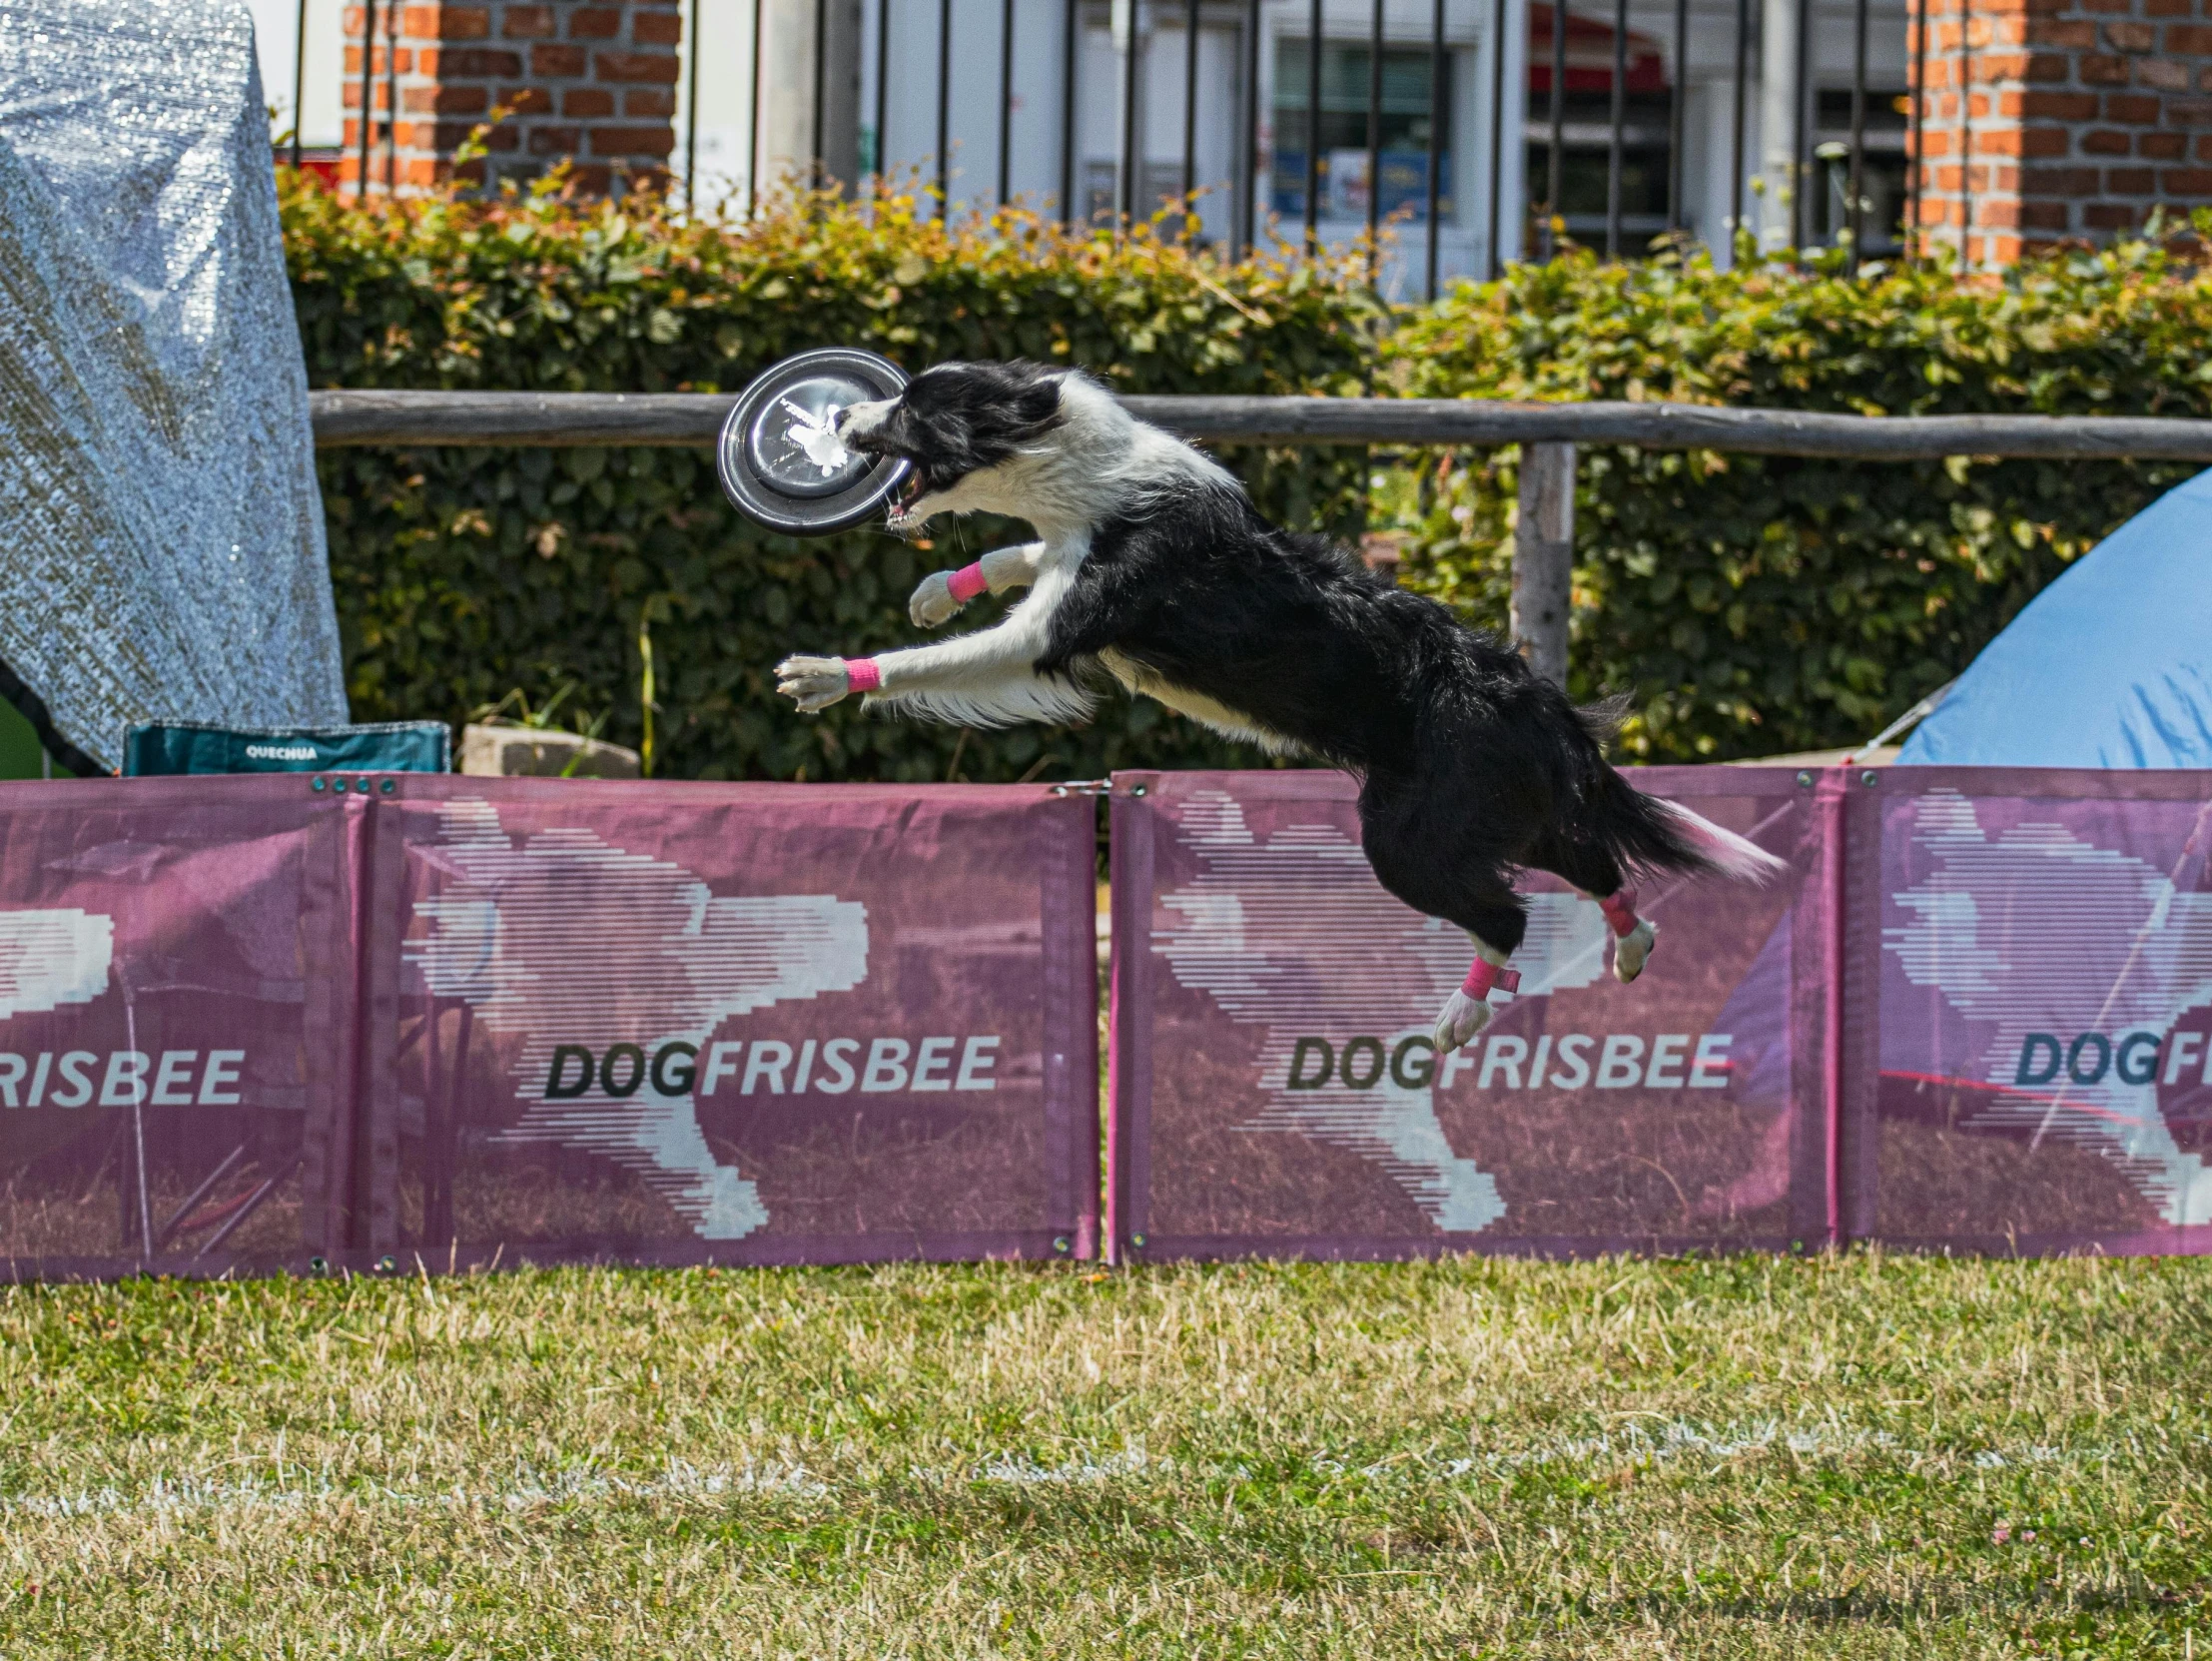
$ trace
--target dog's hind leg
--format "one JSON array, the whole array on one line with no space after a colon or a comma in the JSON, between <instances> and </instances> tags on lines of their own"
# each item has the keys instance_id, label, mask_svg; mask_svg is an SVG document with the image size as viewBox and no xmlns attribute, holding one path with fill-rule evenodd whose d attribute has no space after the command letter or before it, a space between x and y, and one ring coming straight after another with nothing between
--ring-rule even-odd
<instances>
[{"instance_id":1,"label":"dog's hind leg","mask_svg":"<svg viewBox=\"0 0 2212 1661\"><path fill-rule=\"evenodd\" d=\"M1553 839L1537 849L1526 863L1559 876L1598 904L1615 939L1613 972L1624 985L1638 979L1656 943L1657 927L1636 913L1637 889L1625 882L1618 862L1610 853L1593 843L1573 843Z\"/></svg>"},{"instance_id":2,"label":"dog's hind leg","mask_svg":"<svg viewBox=\"0 0 2212 1661\"><path fill-rule=\"evenodd\" d=\"M1635 910L1639 895L1633 886L1622 885L1608 895L1595 897L1615 938L1614 975L1624 984L1634 981L1641 973L1656 943L1657 925L1638 916Z\"/></svg>"},{"instance_id":3,"label":"dog's hind leg","mask_svg":"<svg viewBox=\"0 0 2212 1661\"><path fill-rule=\"evenodd\" d=\"M1493 1000L1509 1001L1520 979L1507 965L1526 933L1525 905L1507 883L1495 853L1426 791L1381 790L1372 779L1361 801L1364 850L1379 881L1392 894L1418 911L1456 924L1471 935L1477 954L1464 983L1446 1002L1436 1019L1433 1041L1440 1055L1457 1049L1479 1035L1493 1015Z\"/></svg>"},{"instance_id":4,"label":"dog's hind leg","mask_svg":"<svg viewBox=\"0 0 2212 1661\"><path fill-rule=\"evenodd\" d=\"M1439 1056L1461 1048L1482 1032L1500 1003L1509 1002L1519 987L1519 973L1507 967L1512 951L1493 946L1482 931L1468 929L1477 955L1461 988L1450 996L1437 1017L1432 1040ZM1495 921L1485 925L1492 933L1501 932ZM1516 907L1511 914L1525 924L1525 918Z\"/></svg>"}]
</instances>

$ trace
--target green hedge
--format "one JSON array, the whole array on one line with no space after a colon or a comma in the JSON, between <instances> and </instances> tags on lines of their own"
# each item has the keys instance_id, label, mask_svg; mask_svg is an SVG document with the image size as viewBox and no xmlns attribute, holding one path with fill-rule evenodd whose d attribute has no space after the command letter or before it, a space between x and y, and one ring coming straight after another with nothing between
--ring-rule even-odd
<instances>
[{"instance_id":1,"label":"green hedge","mask_svg":"<svg viewBox=\"0 0 2212 1661\"><path fill-rule=\"evenodd\" d=\"M1859 742L1964 665L2063 565L2194 467L2070 462L1861 463L1620 449L1583 452L1578 494L1571 689L1580 697L1627 690L1637 705L1623 744L1636 759L1698 761ZM2145 242L2025 263L2002 280L1963 277L1941 260L1850 277L1838 260L1805 269L1755 258L1724 274L1704 256L1608 266L1584 251L1455 293L1401 329L1386 349L1403 390L1420 396L1657 400L1870 414L2007 413L2197 415L2212 414L2212 277ZM1506 609L1517 451L1491 457L1428 457L1396 509L1409 531L1407 579L1502 627Z\"/></svg>"},{"instance_id":2,"label":"green hedge","mask_svg":"<svg viewBox=\"0 0 2212 1661\"><path fill-rule=\"evenodd\" d=\"M1999 282L1931 263L1862 273L1750 258L1724 274L1702 256L1609 266L1581 251L1391 318L1345 268L1269 259L1224 269L1159 236L1074 238L1019 212L944 228L918 219L913 199L794 201L750 227L678 224L651 202L571 204L552 193L356 208L288 177L282 191L299 318L315 386L652 391L730 389L789 352L825 344L869 345L906 364L1018 355L1085 366L1129 392L1346 393L1380 384L1420 396L1658 400L1869 413L2212 414L2212 277L2143 242L2028 262ZM639 742L644 641L654 660L658 770L672 776L926 779L1093 775L1117 765L1262 764L1147 702L1114 701L1087 729L965 734L839 710L802 720L771 692L769 668L790 649L862 652L914 639L903 601L920 574L1000 543L1013 527L969 524L937 548L867 530L811 542L765 535L726 508L703 452L666 449L344 449L322 459L349 684L359 719L465 714L519 687L535 703L575 681L562 715L604 715L609 738ZM2191 468L2120 463L1851 463L1624 449L1584 451L1580 475L1572 691L1633 695L1624 748L1638 760L1717 759L1856 742L1953 674L2065 563ZM1408 532L1408 580L1503 628L1517 452L1489 455L1432 455L1379 476L1372 512ZM1371 512L1364 456L1324 450L1223 453L1277 519L1352 533ZM985 600L956 627L992 620Z\"/></svg>"},{"instance_id":3,"label":"green hedge","mask_svg":"<svg viewBox=\"0 0 2212 1661\"><path fill-rule=\"evenodd\" d=\"M675 223L652 202L571 203L548 191L476 203L436 200L360 208L287 176L282 195L291 271L312 386L640 391L729 390L791 352L824 345L869 346L914 369L945 359L1025 357L1081 365L1125 391L1221 394L1361 390L1384 315L1346 271L1265 260L1222 269L1149 232L1123 242L1071 238L1020 212L945 228L918 219L913 199L796 201L750 227ZM1115 701L1085 729L969 733L860 716L856 703L805 719L773 695L771 666L790 650L863 652L913 640L904 601L919 575L1000 543L991 526L967 526L953 542L912 547L877 529L806 541L763 534L726 507L705 452L673 449L347 449L322 453L332 561L356 719L464 715L518 687L535 703L576 681L562 714L604 714L606 737L635 746L643 735L641 636L651 644L658 771L667 776L921 779L1096 775L1117 765L1258 765L1258 753L1212 739L1148 702ZM1365 509L1364 459L1356 454L1224 452L1266 507L1286 521L1356 531ZM956 627L989 621L996 605L982 601Z\"/></svg>"}]
</instances>

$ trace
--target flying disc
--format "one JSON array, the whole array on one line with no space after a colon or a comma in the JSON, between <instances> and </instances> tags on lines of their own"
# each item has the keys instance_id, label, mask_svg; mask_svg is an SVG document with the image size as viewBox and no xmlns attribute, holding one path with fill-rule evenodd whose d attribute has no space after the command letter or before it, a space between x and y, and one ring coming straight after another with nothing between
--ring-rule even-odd
<instances>
[{"instance_id":1,"label":"flying disc","mask_svg":"<svg viewBox=\"0 0 2212 1661\"><path fill-rule=\"evenodd\" d=\"M893 493L909 469L907 460L848 451L834 430L835 415L849 407L895 397L906 385L906 376L891 362L865 351L832 348L800 353L766 370L747 387L726 418L717 443L718 473L726 495L742 513L765 527L790 534L819 535L846 529L866 519Z\"/></svg>"}]
</instances>

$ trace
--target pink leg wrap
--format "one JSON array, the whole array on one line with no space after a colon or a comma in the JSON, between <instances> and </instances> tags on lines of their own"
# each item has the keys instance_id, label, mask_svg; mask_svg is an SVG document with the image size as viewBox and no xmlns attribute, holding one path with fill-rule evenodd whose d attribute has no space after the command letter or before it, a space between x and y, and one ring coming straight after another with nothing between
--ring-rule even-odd
<instances>
[{"instance_id":1,"label":"pink leg wrap","mask_svg":"<svg viewBox=\"0 0 2212 1661\"><path fill-rule=\"evenodd\" d=\"M857 693L870 692L879 689L882 682L881 672L874 659L844 659L843 663L848 675L849 691Z\"/></svg>"},{"instance_id":2,"label":"pink leg wrap","mask_svg":"<svg viewBox=\"0 0 2212 1661\"><path fill-rule=\"evenodd\" d=\"M1477 957L1462 985L1462 992L1478 1002L1487 1001L1487 994L1494 988L1502 989L1509 994L1516 993L1520 982L1519 971L1493 965L1485 959Z\"/></svg>"},{"instance_id":3,"label":"pink leg wrap","mask_svg":"<svg viewBox=\"0 0 2212 1661\"><path fill-rule=\"evenodd\" d=\"M1638 899L1637 891L1633 886L1625 885L1610 896L1601 898L1598 903L1607 922L1616 937L1627 937L1636 927L1639 920L1634 909Z\"/></svg>"},{"instance_id":4,"label":"pink leg wrap","mask_svg":"<svg viewBox=\"0 0 2212 1661\"><path fill-rule=\"evenodd\" d=\"M950 574L949 583L950 593L956 602L965 604L988 591L988 584L980 560Z\"/></svg>"}]
</instances>

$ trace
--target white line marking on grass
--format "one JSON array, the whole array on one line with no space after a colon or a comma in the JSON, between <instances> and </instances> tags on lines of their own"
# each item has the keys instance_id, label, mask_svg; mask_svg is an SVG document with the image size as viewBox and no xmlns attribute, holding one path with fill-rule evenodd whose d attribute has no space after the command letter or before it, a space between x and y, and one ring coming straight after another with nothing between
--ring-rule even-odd
<instances>
[{"instance_id":1,"label":"white line marking on grass","mask_svg":"<svg viewBox=\"0 0 2212 1661\"><path fill-rule=\"evenodd\" d=\"M520 1511L539 1505L615 1499L710 1498L735 1495L776 1495L817 1499L830 1491L801 1465L717 1466L701 1469L673 1459L659 1477L635 1478L589 1468L546 1473L519 1466L514 1485L493 1489L455 1488L418 1494L376 1483L350 1485L320 1480L305 1483L267 1483L253 1479L156 1476L143 1490L131 1494L112 1485L57 1494L19 1494L0 1497L0 1516L88 1517L133 1514L165 1515L300 1509L342 1501L449 1508L484 1508Z\"/></svg>"},{"instance_id":2,"label":"white line marking on grass","mask_svg":"<svg viewBox=\"0 0 2212 1661\"><path fill-rule=\"evenodd\" d=\"M917 1467L835 1487L799 1463L776 1460L700 1467L672 1458L655 1477L635 1477L593 1467L546 1472L517 1463L514 1481L494 1487L412 1492L376 1482L158 1475L136 1492L114 1485L59 1492L0 1495L0 1516L66 1518L301 1510L340 1502L519 1512L533 1507L629 1501L693 1501L743 1497L856 1498L877 1480L944 1481L949 1473L938 1467ZM1971 1473L2027 1465L2093 1466L2110 1462L2114 1449L2029 1443L1979 1448L1911 1448L1890 1432L1840 1425L1791 1428L1773 1419L1717 1427L1686 1420L1476 1451L1467 1456L1413 1455L1353 1466L1323 1449L1284 1461L1285 1476L1312 1475L1327 1481L1409 1485L1511 1475L1545 1467L1651 1466L1691 1457L1715 1463L1777 1452L1808 1460L1863 1454L1928 1475ZM1025 1486L1094 1484L1127 1478L1189 1476L1201 1481L1252 1481L1255 1473L1243 1462L1202 1463L1152 1455L1140 1445L1046 1466L1025 1455L995 1453L953 1480Z\"/></svg>"}]
</instances>

